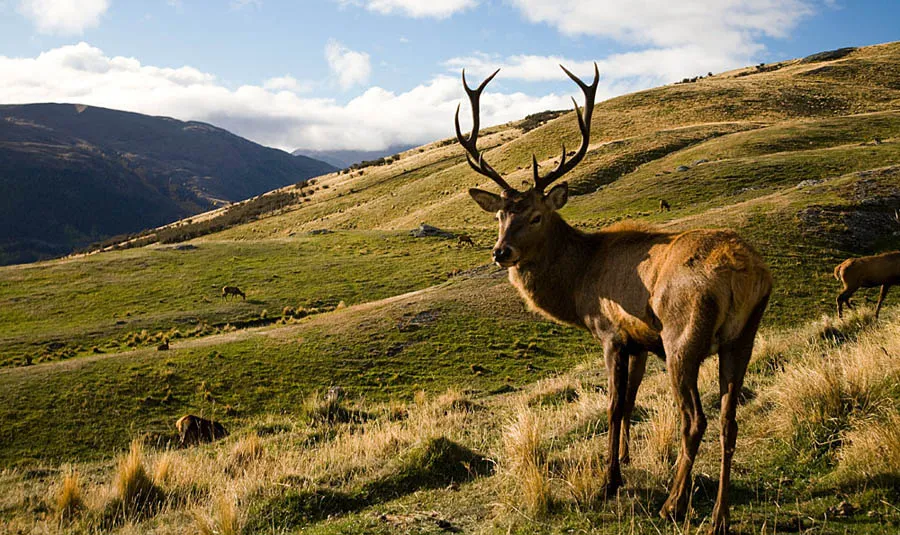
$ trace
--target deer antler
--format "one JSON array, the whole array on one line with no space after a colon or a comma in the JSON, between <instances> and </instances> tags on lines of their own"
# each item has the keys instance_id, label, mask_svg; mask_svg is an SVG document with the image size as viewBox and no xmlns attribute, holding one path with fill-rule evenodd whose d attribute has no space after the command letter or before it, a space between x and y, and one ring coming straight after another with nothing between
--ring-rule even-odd
<instances>
[{"instance_id":1,"label":"deer antler","mask_svg":"<svg viewBox=\"0 0 900 535\"><path fill-rule=\"evenodd\" d=\"M483 153L478 152L477 145L480 123L480 97L483 90L499 71L498 69L480 84L477 89L471 89L467 84L464 69L461 74L464 87L470 101L473 117L473 124L471 133L467 140L462 134L459 121L460 106L458 105L455 117L455 125L457 140L465 149L467 162L473 170L491 179L506 191L515 191L483 158Z\"/></svg>"},{"instance_id":2,"label":"deer antler","mask_svg":"<svg viewBox=\"0 0 900 535\"><path fill-rule=\"evenodd\" d=\"M574 99L575 111L580 131L582 135L582 142L580 148L571 160L566 161L566 149L563 143L562 152L559 163L555 169L543 177L539 175L536 155L533 154L533 167L535 190L541 192L550 184L574 168L584 157L590 142L590 134L591 120L599 77L599 71L595 61L595 75L592 85L586 84L560 64L561 69L582 89L585 97L585 105L582 113Z\"/></svg>"}]
</instances>

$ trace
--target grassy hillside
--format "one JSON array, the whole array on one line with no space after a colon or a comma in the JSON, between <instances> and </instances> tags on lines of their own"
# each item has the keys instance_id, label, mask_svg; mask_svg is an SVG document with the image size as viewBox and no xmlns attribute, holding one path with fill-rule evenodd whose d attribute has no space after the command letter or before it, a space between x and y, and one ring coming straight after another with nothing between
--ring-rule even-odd
<instances>
[{"instance_id":1,"label":"grassy hillside","mask_svg":"<svg viewBox=\"0 0 900 535\"><path fill-rule=\"evenodd\" d=\"M51 529L66 512L65 529L208 533L306 531L321 533L486 532L691 532L708 521L717 479L717 431L711 423L695 474L694 515L684 527L656 520L675 453L676 422L661 362L655 362L640 395L634 460L619 498L605 502L597 498L605 447L605 374L597 345L584 333L540 320L526 310L500 270L487 264L496 231L491 217L477 209L464 191L470 186L494 187L470 171L457 144L445 140L403 152L394 163L321 176L310 187L294 187L186 221L146 237L153 245L124 244L102 253L0 269L0 463L0 519L14 532ZM749 380L736 459L734 518L739 532L893 533L899 528L900 440L896 438L898 311L892 307L876 327L865 310L840 323L830 319L838 287L831 270L842 259L900 245L900 43L862 48L830 61L787 61L644 91L596 104L591 151L568 179L574 193L562 215L583 229L631 218L671 228L733 227L758 247L772 269L776 284ZM515 184L530 178L531 151L550 166L561 141L577 146L575 118L568 112L526 132L521 122L491 127L479 140L488 160ZM176 417L190 412L220 419L233 433L226 441L199 449L167 451ZM150 470L152 497L135 510L113 480L141 464ZM475 248L448 237L413 238L408 232L423 223L474 237ZM704 403L711 422L716 422L714 358L702 372ZM264 214L239 209L280 195L291 200ZM247 300L223 300L218 294L226 283L246 290ZM322 396L333 385L347 392L339 404ZM127 462L116 464L134 438L138 445ZM83 493L83 507L71 506L73 488ZM672 204L671 212L657 213L660 198ZM52 497L69 488L59 505Z\"/></svg>"}]
</instances>

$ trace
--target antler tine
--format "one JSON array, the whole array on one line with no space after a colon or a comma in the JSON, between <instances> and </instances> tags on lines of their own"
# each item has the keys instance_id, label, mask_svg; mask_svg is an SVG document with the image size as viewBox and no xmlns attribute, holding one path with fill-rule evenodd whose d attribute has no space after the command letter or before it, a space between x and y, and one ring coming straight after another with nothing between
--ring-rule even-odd
<instances>
[{"instance_id":1,"label":"antler tine","mask_svg":"<svg viewBox=\"0 0 900 535\"><path fill-rule=\"evenodd\" d=\"M582 139L581 146L571 160L566 161L566 150L564 144L560 161L556 168L543 177L539 175L535 156L533 158L535 189L542 192L547 186L574 168L584 157L590 142L590 129L595 97L599 81L599 69L595 61L594 66L594 80L590 85L586 84L562 65L560 67L581 89L585 97L585 107L581 110L573 97L575 113Z\"/></svg>"},{"instance_id":2,"label":"antler tine","mask_svg":"<svg viewBox=\"0 0 900 535\"><path fill-rule=\"evenodd\" d=\"M491 179L505 190L514 190L497 171L492 168L483 158L483 154L477 150L477 142L480 126L480 95L489 82L496 76L500 69L498 69L481 83L476 89L470 88L467 83L464 68L462 74L463 85L470 101L473 117L472 131L468 138L463 135L459 121L460 104L457 108L454 121L457 139L466 151L466 158L470 167L478 173Z\"/></svg>"}]
</instances>

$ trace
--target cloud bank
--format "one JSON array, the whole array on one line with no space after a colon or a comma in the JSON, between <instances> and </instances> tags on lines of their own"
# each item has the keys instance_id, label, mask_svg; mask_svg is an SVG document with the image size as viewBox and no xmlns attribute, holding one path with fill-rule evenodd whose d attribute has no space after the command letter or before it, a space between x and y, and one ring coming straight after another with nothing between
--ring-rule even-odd
<instances>
[{"instance_id":1,"label":"cloud bank","mask_svg":"<svg viewBox=\"0 0 900 535\"><path fill-rule=\"evenodd\" d=\"M288 150L299 148L377 150L395 144L419 144L453 135L453 117L457 104L465 99L458 77L440 75L401 94L378 87L371 87L345 104L333 100L301 96L306 84L288 76L269 79L261 85L246 85L231 90L212 75L191 67L165 68L142 64L135 58L106 56L102 50L83 42L50 50L34 58L13 58L0 56L0 103L62 102L78 103L183 119L206 121L263 144ZM536 111L565 108L570 105L566 96L553 94L537 97L519 93L489 92L482 98L482 117L487 125L521 118Z\"/></svg>"}]
</instances>

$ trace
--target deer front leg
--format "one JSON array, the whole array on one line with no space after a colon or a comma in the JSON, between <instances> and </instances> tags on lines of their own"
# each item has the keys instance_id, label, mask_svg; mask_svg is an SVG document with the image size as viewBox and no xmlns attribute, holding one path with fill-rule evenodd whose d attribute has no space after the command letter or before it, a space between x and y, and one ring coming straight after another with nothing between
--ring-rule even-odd
<instances>
[{"instance_id":1,"label":"deer front leg","mask_svg":"<svg viewBox=\"0 0 900 535\"><path fill-rule=\"evenodd\" d=\"M605 352L605 357L608 376L609 408L608 412L609 434L607 477L605 489L607 497L614 496L619 487L623 484L619 455L619 447L621 438L622 422L625 411L628 382L628 355L621 344L611 342L606 345Z\"/></svg>"}]
</instances>

